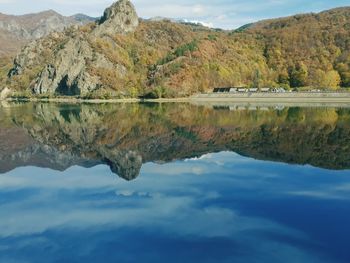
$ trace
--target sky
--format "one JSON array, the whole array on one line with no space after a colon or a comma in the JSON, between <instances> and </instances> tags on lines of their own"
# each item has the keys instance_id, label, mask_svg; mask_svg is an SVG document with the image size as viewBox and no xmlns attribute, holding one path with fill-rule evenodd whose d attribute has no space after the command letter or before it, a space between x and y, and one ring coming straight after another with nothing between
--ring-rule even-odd
<instances>
[{"instance_id":1,"label":"sky","mask_svg":"<svg viewBox=\"0 0 350 263\"><path fill-rule=\"evenodd\" d=\"M311 1L299 0L212 0L132 0L140 17L147 18L159 16L171 18L184 19L191 21L198 21L212 27L217 27L227 29L234 29L245 24L268 18L274 18L292 15L299 13L318 12L337 7L346 6L350 6L350 0L313 0ZM8 14L21 14L37 12L44 10L52 9L64 15L71 15L77 13L84 13L91 16L98 17L102 15L104 9L114 2L113 0L11 0L0 0L0 12Z\"/></svg>"}]
</instances>

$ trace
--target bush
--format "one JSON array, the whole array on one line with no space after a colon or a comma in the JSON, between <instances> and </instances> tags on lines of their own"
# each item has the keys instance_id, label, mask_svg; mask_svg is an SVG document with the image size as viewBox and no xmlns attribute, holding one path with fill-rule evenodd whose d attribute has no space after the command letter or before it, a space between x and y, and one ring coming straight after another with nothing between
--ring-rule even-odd
<instances>
[{"instance_id":1,"label":"bush","mask_svg":"<svg viewBox=\"0 0 350 263\"><path fill-rule=\"evenodd\" d=\"M177 95L175 91L169 88L167 88L163 86L159 86L142 96L140 96L140 98L147 99L154 99L169 98L173 98L177 97Z\"/></svg>"},{"instance_id":2,"label":"bush","mask_svg":"<svg viewBox=\"0 0 350 263\"><path fill-rule=\"evenodd\" d=\"M82 99L91 100L95 100L99 99L106 100L111 99L113 98L112 94L108 91L104 90L95 90L97 91L93 91L85 95L80 97Z\"/></svg>"},{"instance_id":3,"label":"bush","mask_svg":"<svg viewBox=\"0 0 350 263\"><path fill-rule=\"evenodd\" d=\"M27 99L25 100L32 98L33 96L33 95L30 91L26 90L28 91L24 91L16 92L12 93L11 98L16 99Z\"/></svg>"},{"instance_id":4,"label":"bush","mask_svg":"<svg viewBox=\"0 0 350 263\"><path fill-rule=\"evenodd\" d=\"M131 98L137 98L139 94L139 90L135 87L133 87L129 89L129 94Z\"/></svg>"},{"instance_id":5,"label":"bush","mask_svg":"<svg viewBox=\"0 0 350 263\"><path fill-rule=\"evenodd\" d=\"M198 42L197 40L193 40L192 42L186 44L179 47L173 52L166 55L167 56L161 59L157 62L157 65L163 65L172 61L179 57L184 56L185 56L187 52L193 52L197 50L198 50Z\"/></svg>"},{"instance_id":6,"label":"bush","mask_svg":"<svg viewBox=\"0 0 350 263\"><path fill-rule=\"evenodd\" d=\"M217 37L215 35L209 34L208 36L208 40L211 41L217 41Z\"/></svg>"}]
</instances>

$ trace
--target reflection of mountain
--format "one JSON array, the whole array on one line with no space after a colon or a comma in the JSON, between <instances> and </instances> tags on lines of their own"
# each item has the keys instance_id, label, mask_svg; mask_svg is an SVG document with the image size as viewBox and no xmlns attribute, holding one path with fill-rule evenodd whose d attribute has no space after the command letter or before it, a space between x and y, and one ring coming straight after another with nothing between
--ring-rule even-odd
<instances>
[{"instance_id":1,"label":"reflection of mountain","mask_svg":"<svg viewBox=\"0 0 350 263\"><path fill-rule=\"evenodd\" d=\"M350 110L288 108L281 110L239 110L233 111L217 110L185 104L143 104L79 105L29 104L8 108L1 119L0 140L2 144L0 150L0 172L5 172L19 166L31 165L63 170L73 165L90 166L103 163L108 164L113 172L128 180L137 178L143 162L160 161L164 162L198 156L209 152L234 151L244 155L260 159L311 165L333 169L343 169L350 168Z\"/></svg>"}]
</instances>

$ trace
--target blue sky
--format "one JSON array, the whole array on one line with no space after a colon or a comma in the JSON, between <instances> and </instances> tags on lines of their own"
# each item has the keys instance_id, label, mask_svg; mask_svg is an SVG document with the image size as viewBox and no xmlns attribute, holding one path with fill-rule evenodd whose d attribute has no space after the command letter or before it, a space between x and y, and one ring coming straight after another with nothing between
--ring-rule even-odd
<instances>
[{"instance_id":1,"label":"blue sky","mask_svg":"<svg viewBox=\"0 0 350 263\"><path fill-rule=\"evenodd\" d=\"M263 19L277 17L292 15L297 13L316 12L336 7L345 6L350 6L350 0L314 0L310 1L300 0L219 0L215 1L203 0L136 0L132 1L135 5L140 16L147 18L156 16L160 16L186 19L190 21L201 21L206 23L215 27L220 27L229 29L238 27L247 23ZM85 13L92 16L100 16L105 8L111 4L114 0L10 0L0 0L0 13L20 14L39 11L49 9L53 9L63 14L68 15L76 13Z\"/></svg>"}]
</instances>

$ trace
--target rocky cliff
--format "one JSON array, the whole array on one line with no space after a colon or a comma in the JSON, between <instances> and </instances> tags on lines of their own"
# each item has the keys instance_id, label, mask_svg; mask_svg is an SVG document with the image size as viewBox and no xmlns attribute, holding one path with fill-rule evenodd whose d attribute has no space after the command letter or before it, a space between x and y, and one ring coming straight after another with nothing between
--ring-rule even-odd
<instances>
[{"instance_id":1,"label":"rocky cliff","mask_svg":"<svg viewBox=\"0 0 350 263\"><path fill-rule=\"evenodd\" d=\"M117 33L124 34L129 33L135 31L139 24L139 19L135 9L133 5L130 1L126 0L122 0L115 3L104 11L104 15L99 22L99 26L95 30L96 35L113 35Z\"/></svg>"},{"instance_id":2,"label":"rocky cliff","mask_svg":"<svg viewBox=\"0 0 350 263\"><path fill-rule=\"evenodd\" d=\"M138 17L134 8L131 2L127 0L121 0L105 10L104 16L92 27L90 32L84 33L74 29L69 34L58 36L59 42L59 51L55 45L56 50L51 59L51 63L46 65L32 84L33 93L41 94L81 95L99 89L101 84L99 78L89 73L88 64L93 63L95 67L107 70L112 70L122 78L126 74L126 69L123 64L113 63L103 53L96 50L93 43L98 38L111 43L111 45L117 45L113 41L114 34L126 34L134 31L137 27L139 23ZM10 76L14 76L22 74L24 68L34 64L35 54L41 53L49 44L43 44L44 40L40 40L29 44L15 60L15 67L10 71Z\"/></svg>"}]
</instances>

